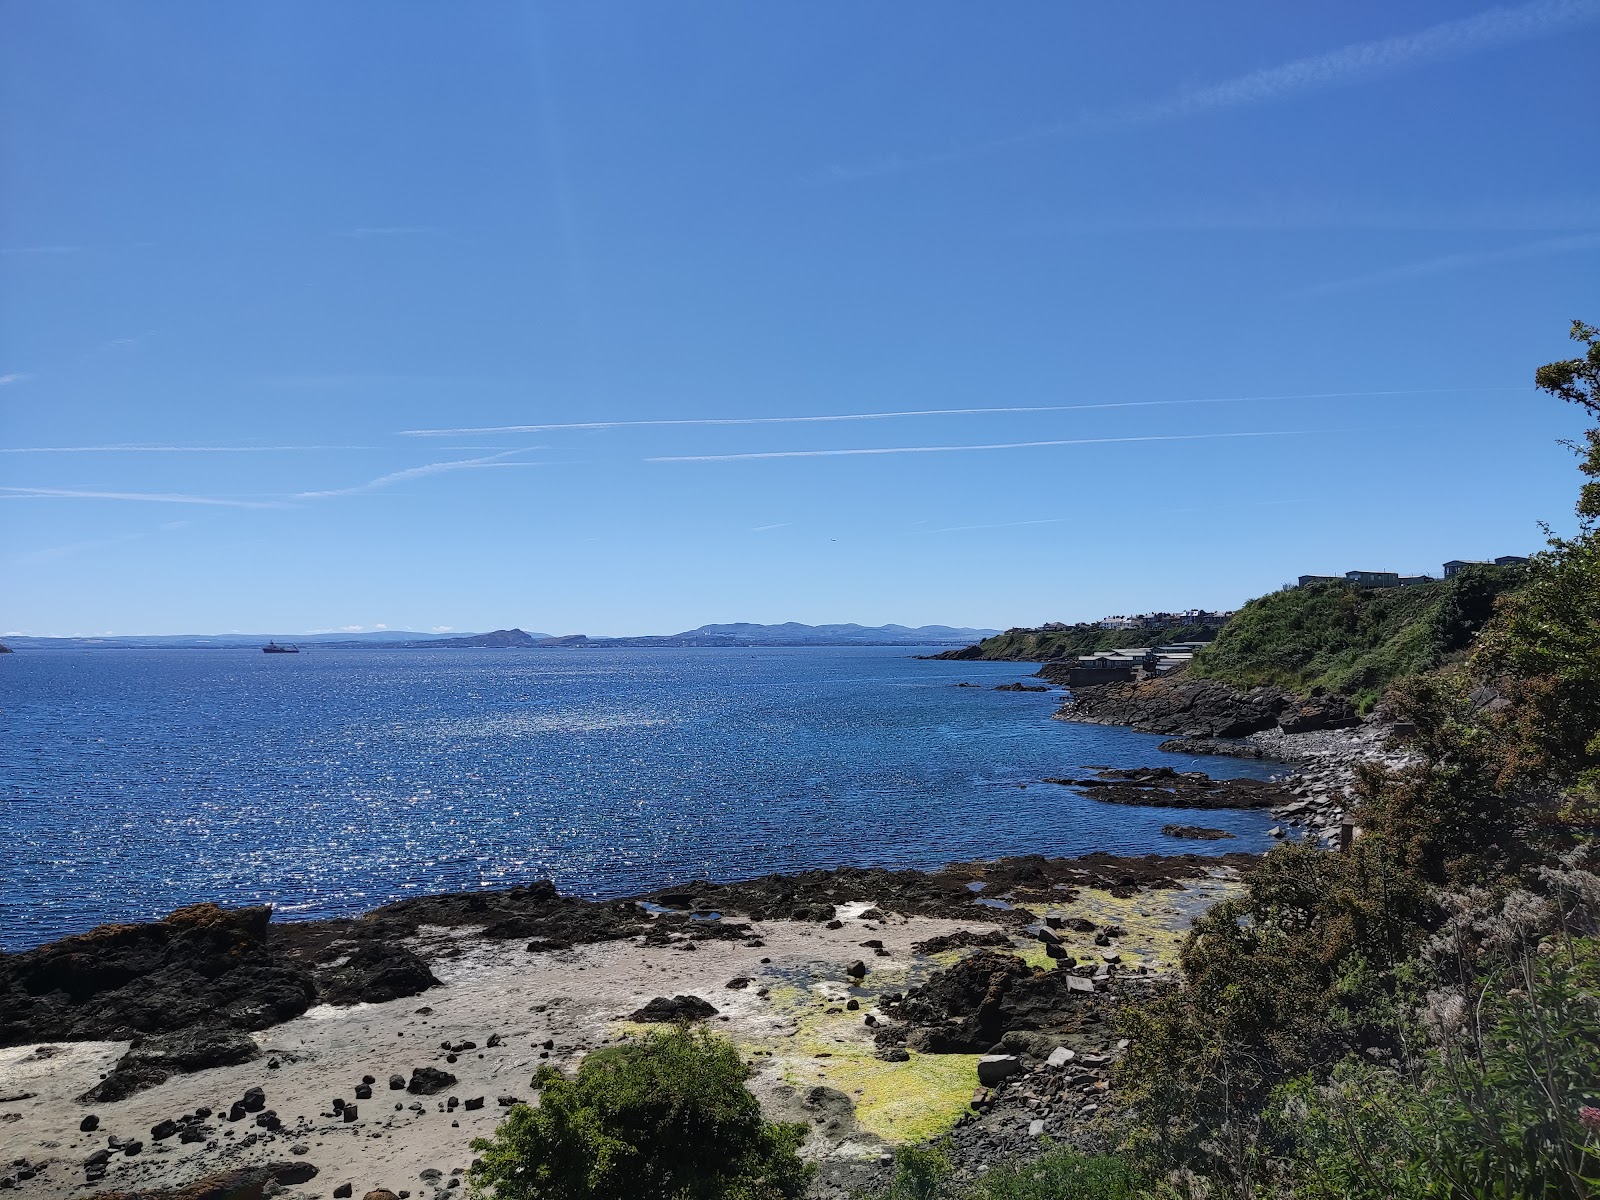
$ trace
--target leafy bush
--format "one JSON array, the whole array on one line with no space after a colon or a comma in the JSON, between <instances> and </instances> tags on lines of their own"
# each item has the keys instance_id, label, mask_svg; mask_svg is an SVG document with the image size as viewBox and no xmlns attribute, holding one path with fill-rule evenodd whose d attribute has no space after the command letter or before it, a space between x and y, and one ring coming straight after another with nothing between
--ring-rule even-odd
<instances>
[{"instance_id":1,"label":"leafy bush","mask_svg":"<svg viewBox=\"0 0 1600 1200\"><path fill-rule=\"evenodd\" d=\"M473 1195L482 1197L491 1188L495 1200L790 1200L804 1195L811 1170L796 1155L806 1135L805 1125L768 1123L744 1083L749 1071L731 1044L701 1031L651 1032L642 1042L609 1048L586 1056L572 1080L545 1066L536 1080L542 1089L540 1107L515 1106L490 1139L472 1143L482 1158L468 1175Z\"/></svg>"}]
</instances>

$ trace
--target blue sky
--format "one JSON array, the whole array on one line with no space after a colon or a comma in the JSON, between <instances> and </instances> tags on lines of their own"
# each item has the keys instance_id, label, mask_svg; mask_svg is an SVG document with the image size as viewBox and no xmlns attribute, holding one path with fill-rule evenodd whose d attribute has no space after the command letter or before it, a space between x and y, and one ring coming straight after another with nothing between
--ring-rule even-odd
<instances>
[{"instance_id":1,"label":"blue sky","mask_svg":"<svg viewBox=\"0 0 1600 1200\"><path fill-rule=\"evenodd\" d=\"M731 619L1021 625L1159 607L1233 606L1302 572L1400 568L1535 549L1542 519L1567 528L1577 478L1562 439L1581 422L1528 385L1534 365L1567 354L1570 319L1600 320L1600 164L1593 152L1600 0L1486 6L1446 3L862 4L148 3L11 2L2 8L3 210L0 214L0 629L37 634L434 628L642 634Z\"/></svg>"}]
</instances>

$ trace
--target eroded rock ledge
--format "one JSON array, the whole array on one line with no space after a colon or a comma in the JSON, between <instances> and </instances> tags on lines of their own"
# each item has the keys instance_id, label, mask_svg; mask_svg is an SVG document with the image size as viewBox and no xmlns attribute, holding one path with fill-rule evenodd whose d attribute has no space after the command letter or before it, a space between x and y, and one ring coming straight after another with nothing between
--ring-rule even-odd
<instances>
[{"instance_id":1,"label":"eroded rock ledge","mask_svg":"<svg viewBox=\"0 0 1600 1200\"><path fill-rule=\"evenodd\" d=\"M1127 726L1143 732L1199 737L1236 738L1271 729L1294 733L1359 725L1359 718L1346 698L1330 694L1302 699L1275 687L1259 687L1242 692L1211 680L1191 678L1181 673L1147 680L1082 687L1056 712L1057 719L1094 724ZM1050 663L1038 670L1040 678L1066 685L1068 665Z\"/></svg>"}]
</instances>

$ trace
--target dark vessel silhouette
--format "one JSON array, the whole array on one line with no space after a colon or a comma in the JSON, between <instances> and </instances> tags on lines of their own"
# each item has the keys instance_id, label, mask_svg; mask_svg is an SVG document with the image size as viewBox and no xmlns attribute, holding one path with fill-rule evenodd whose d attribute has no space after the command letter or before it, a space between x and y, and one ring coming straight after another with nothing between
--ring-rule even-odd
<instances>
[{"instance_id":1,"label":"dark vessel silhouette","mask_svg":"<svg viewBox=\"0 0 1600 1200\"><path fill-rule=\"evenodd\" d=\"M274 642L270 642L262 648L263 653L270 654L287 654L300 652L298 646L292 644L280 645Z\"/></svg>"}]
</instances>

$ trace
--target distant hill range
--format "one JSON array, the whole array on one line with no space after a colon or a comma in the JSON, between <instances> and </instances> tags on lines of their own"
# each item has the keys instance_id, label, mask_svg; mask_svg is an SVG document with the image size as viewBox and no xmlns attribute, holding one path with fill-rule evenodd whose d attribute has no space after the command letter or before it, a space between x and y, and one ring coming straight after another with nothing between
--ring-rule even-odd
<instances>
[{"instance_id":1,"label":"distant hill range","mask_svg":"<svg viewBox=\"0 0 1600 1200\"><path fill-rule=\"evenodd\" d=\"M443 635L406 631L381 631L372 633L168 635L48 638L21 636L8 637L5 644L13 650L53 648L73 649L96 648L257 648L269 642L319 648L558 648L872 645L877 646L911 646L964 645L994 635L998 630L928 626L913 628L892 624L873 628L854 624L808 625L790 622L776 625L741 623L707 625L677 634L633 637L610 637L579 634L556 636L513 628L478 634Z\"/></svg>"},{"instance_id":2,"label":"distant hill range","mask_svg":"<svg viewBox=\"0 0 1600 1200\"><path fill-rule=\"evenodd\" d=\"M670 635L613 638L576 636L551 640L551 644L625 647L724 646L893 645L923 646L940 645L963 645L998 632L935 625L912 628L894 624L872 627L850 624L809 625L788 622L772 625L745 623L712 624Z\"/></svg>"}]
</instances>

